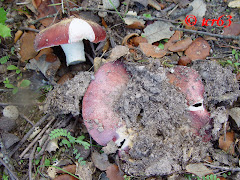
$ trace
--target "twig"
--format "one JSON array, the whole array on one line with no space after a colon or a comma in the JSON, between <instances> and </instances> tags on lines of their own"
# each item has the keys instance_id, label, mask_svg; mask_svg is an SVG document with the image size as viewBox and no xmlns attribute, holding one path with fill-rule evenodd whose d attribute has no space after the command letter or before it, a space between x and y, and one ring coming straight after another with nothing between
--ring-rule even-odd
<instances>
[{"instance_id":1,"label":"twig","mask_svg":"<svg viewBox=\"0 0 240 180\"><path fill-rule=\"evenodd\" d=\"M52 118L48 123L42 130L35 138L26 148L20 155L19 158L22 159L23 157L28 151L40 138L43 134L49 127L51 124L55 119L53 116Z\"/></svg>"},{"instance_id":2,"label":"twig","mask_svg":"<svg viewBox=\"0 0 240 180\"><path fill-rule=\"evenodd\" d=\"M23 118L29 123L33 126L34 126L34 124L29 118L24 115L25 114L20 113L20 116Z\"/></svg>"},{"instance_id":3,"label":"twig","mask_svg":"<svg viewBox=\"0 0 240 180\"><path fill-rule=\"evenodd\" d=\"M240 168L234 168L221 166L217 166L205 163L204 164L205 166L209 166L209 167L218 169L223 170L234 172L239 172L240 170Z\"/></svg>"},{"instance_id":4,"label":"twig","mask_svg":"<svg viewBox=\"0 0 240 180\"><path fill-rule=\"evenodd\" d=\"M9 154L9 158L10 157L20 148L23 143L25 143L25 142L28 138L34 131L36 127L40 126L50 115L46 114L48 115L43 116L28 132L22 139Z\"/></svg>"},{"instance_id":5,"label":"twig","mask_svg":"<svg viewBox=\"0 0 240 180\"><path fill-rule=\"evenodd\" d=\"M123 13L118 12L114 11L110 11L105 9L91 8L80 7L76 8L71 8L70 11L100 11L109 13L114 14L118 14L124 16L125 16L125 14ZM174 20L170 20L158 17L154 17L154 16L147 18L149 17L139 16L135 16L126 14L126 18L127 17L134 17L138 19L149 20L157 20L169 22L174 23L178 23L178 22ZM47 18L51 18L56 16L59 14L57 13L53 14L51 14L44 17L38 19L31 22L29 23L31 24L35 24L42 20Z\"/></svg>"},{"instance_id":6,"label":"twig","mask_svg":"<svg viewBox=\"0 0 240 180\"><path fill-rule=\"evenodd\" d=\"M11 175L12 175L15 180L18 180L17 176L16 176L9 166L6 164L2 158L0 158L0 163L2 163Z\"/></svg>"},{"instance_id":7,"label":"twig","mask_svg":"<svg viewBox=\"0 0 240 180\"><path fill-rule=\"evenodd\" d=\"M231 39L240 40L240 36L236 36L224 35L209 33L207 32L192 30L180 28L172 27L169 29L172 31L177 31L175 30L180 31L194 33L207 35L210 36L217 37L225 39Z\"/></svg>"},{"instance_id":8,"label":"twig","mask_svg":"<svg viewBox=\"0 0 240 180\"><path fill-rule=\"evenodd\" d=\"M18 29L25 31L30 31L38 33L41 31L39 30L27 27L21 27Z\"/></svg>"},{"instance_id":9,"label":"twig","mask_svg":"<svg viewBox=\"0 0 240 180\"><path fill-rule=\"evenodd\" d=\"M32 180L32 163L34 156L35 150L36 152L37 142L34 146L32 151L29 157L29 169L28 167L29 180Z\"/></svg>"}]
</instances>

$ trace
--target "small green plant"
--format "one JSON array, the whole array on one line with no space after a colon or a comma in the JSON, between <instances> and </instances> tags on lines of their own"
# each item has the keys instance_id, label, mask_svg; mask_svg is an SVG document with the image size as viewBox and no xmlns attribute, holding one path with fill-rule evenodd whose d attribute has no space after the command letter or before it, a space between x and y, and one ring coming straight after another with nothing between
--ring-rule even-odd
<instances>
[{"instance_id":1,"label":"small green plant","mask_svg":"<svg viewBox=\"0 0 240 180\"><path fill-rule=\"evenodd\" d=\"M160 43L159 42L158 48L162 49L163 51L164 47L164 44Z\"/></svg>"},{"instance_id":2,"label":"small green plant","mask_svg":"<svg viewBox=\"0 0 240 180\"><path fill-rule=\"evenodd\" d=\"M2 177L3 180L8 180L9 178L9 176L8 176L4 173Z\"/></svg>"},{"instance_id":3,"label":"small green plant","mask_svg":"<svg viewBox=\"0 0 240 180\"><path fill-rule=\"evenodd\" d=\"M143 16L147 18L151 18L152 17L151 14L143 14Z\"/></svg>"},{"instance_id":4,"label":"small green plant","mask_svg":"<svg viewBox=\"0 0 240 180\"><path fill-rule=\"evenodd\" d=\"M74 146L77 144L82 145L85 149L89 149L90 145L88 142L82 140L86 137L82 136L80 136L76 138L71 135L66 129L53 129L49 135L51 140L56 139L56 138L61 139L61 142L59 144L60 146L65 145L69 148L72 147L73 147L73 154L75 155L75 159L77 159L80 164L83 165L86 163L80 155L82 155L78 151Z\"/></svg>"},{"instance_id":5,"label":"small green plant","mask_svg":"<svg viewBox=\"0 0 240 180\"><path fill-rule=\"evenodd\" d=\"M11 83L10 82L8 78L6 78L3 82L5 87L9 89L12 89L12 93L15 94L19 91L19 88L23 88L27 87L32 83L28 80L23 80L17 85L19 86L15 86Z\"/></svg>"},{"instance_id":6,"label":"small green plant","mask_svg":"<svg viewBox=\"0 0 240 180\"><path fill-rule=\"evenodd\" d=\"M11 32L10 28L9 28L5 25L5 21L7 20L6 14L8 13L2 8L0 8L0 36L4 38L9 37L11 37Z\"/></svg>"},{"instance_id":7,"label":"small green plant","mask_svg":"<svg viewBox=\"0 0 240 180\"><path fill-rule=\"evenodd\" d=\"M240 52L235 49L232 50L232 55L234 56L235 60L239 61L237 60L239 60Z\"/></svg>"},{"instance_id":8,"label":"small green plant","mask_svg":"<svg viewBox=\"0 0 240 180\"><path fill-rule=\"evenodd\" d=\"M192 174L185 174L185 178L188 180L219 180L221 179L217 178L217 175L213 174L208 175L204 176L201 178L197 176L195 176Z\"/></svg>"}]
</instances>

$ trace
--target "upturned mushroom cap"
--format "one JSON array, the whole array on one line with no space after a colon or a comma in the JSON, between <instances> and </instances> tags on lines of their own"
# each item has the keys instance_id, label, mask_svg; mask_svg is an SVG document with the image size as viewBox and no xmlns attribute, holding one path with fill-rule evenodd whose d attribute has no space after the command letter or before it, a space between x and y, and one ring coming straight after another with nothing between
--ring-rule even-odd
<instances>
[{"instance_id":1,"label":"upturned mushroom cap","mask_svg":"<svg viewBox=\"0 0 240 180\"><path fill-rule=\"evenodd\" d=\"M104 29L99 25L96 23L77 18L69 18L71 19L66 19L47 28L39 32L35 38L34 47L36 51L49 47L56 46L63 44L69 44L81 41L84 39L88 40L92 42L97 43L104 40L106 37L106 33Z\"/></svg>"},{"instance_id":2,"label":"upturned mushroom cap","mask_svg":"<svg viewBox=\"0 0 240 180\"><path fill-rule=\"evenodd\" d=\"M189 105L193 105L197 103L199 103L203 101L204 86L203 84L200 76L196 70L195 72L195 70L185 66L178 66L173 69L175 71L167 74L170 83L173 84L180 89L181 92L185 94L187 100Z\"/></svg>"},{"instance_id":3,"label":"upturned mushroom cap","mask_svg":"<svg viewBox=\"0 0 240 180\"><path fill-rule=\"evenodd\" d=\"M84 121L89 133L95 141L99 144L104 146L112 140L117 141L122 141L125 137L124 132L122 132L124 123L120 121L120 117L118 115L114 110L114 104L120 97L120 96L125 89L128 81L129 80L129 76L121 62L117 61L113 63L107 63L101 66L95 75L95 79L91 82L84 96L82 106L82 114Z\"/></svg>"}]
</instances>

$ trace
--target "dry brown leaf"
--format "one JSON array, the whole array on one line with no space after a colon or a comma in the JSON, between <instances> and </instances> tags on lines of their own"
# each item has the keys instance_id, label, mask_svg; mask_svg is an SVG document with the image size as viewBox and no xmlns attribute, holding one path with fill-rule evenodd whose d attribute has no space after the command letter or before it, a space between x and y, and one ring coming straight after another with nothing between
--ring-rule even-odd
<instances>
[{"instance_id":1,"label":"dry brown leaf","mask_svg":"<svg viewBox=\"0 0 240 180\"><path fill-rule=\"evenodd\" d=\"M165 56L166 55L166 51L161 49L156 46L152 45L148 43L140 43L139 46L142 51L146 56L151 57L149 56L156 58L160 58Z\"/></svg>"},{"instance_id":2,"label":"dry brown leaf","mask_svg":"<svg viewBox=\"0 0 240 180\"><path fill-rule=\"evenodd\" d=\"M229 2L228 6L232 8L240 8L240 0L237 0Z\"/></svg>"},{"instance_id":3,"label":"dry brown leaf","mask_svg":"<svg viewBox=\"0 0 240 180\"><path fill-rule=\"evenodd\" d=\"M39 60L40 57L45 54L45 55L48 54L53 53L53 49L51 48L44 48L46 49L42 49L35 58L37 60Z\"/></svg>"},{"instance_id":4,"label":"dry brown leaf","mask_svg":"<svg viewBox=\"0 0 240 180\"><path fill-rule=\"evenodd\" d=\"M107 176L109 179L110 180L124 180L124 177L122 176L120 171L119 170L118 166L115 164L111 164L113 165L108 166L106 172Z\"/></svg>"},{"instance_id":5,"label":"dry brown leaf","mask_svg":"<svg viewBox=\"0 0 240 180\"><path fill-rule=\"evenodd\" d=\"M238 36L240 33L240 24L236 23L230 23L232 24L228 27L224 27L223 30L223 35L231 35Z\"/></svg>"},{"instance_id":6,"label":"dry brown leaf","mask_svg":"<svg viewBox=\"0 0 240 180\"><path fill-rule=\"evenodd\" d=\"M181 65L186 66L192 62L190 58L186 56L181 56L178 62L178 65Z\"/></svg>"},{"instance_id":7,"label":"dry brown leaf","mask_svg":"<svg viewBox=\"0 0 240 180\"><path fill-rule=\"evenodd\" d=\"M125 46L127 45L129 40L135 36L140 36L136 33L131 33L127 35L123 38L122 43L122 45Z\"/></svg>"},{"instance_id":8,"label":"dry brown leaf","mask_svg":"<svg viewBox=\"0 0 240 180\"><path fill-rule=\"evenodd\" d=\"M23 32L22 30L18 30L15 34L14 41L15 44L21 36L22 36Z\"/></svg>"},{"instance_id":9,"label":"dry brown leaf","mask_svg":"<svg viewBox=\"0 0 240 180\"><path fill-rule=\"evenodd\" d=\"M114 61L118 60L119 58L128 54L129 52L129 48L125 46L117 45L117 46L113 48L111 53L108 59L107 60L106 58L107 62Z\"/></svg>"},{"instance_id":10,"label":"dry brown leaf","mask_svg":"<svg viewBox=\"0 0 240 180\"><path fill-rule=\"evenodd\" d=\"M206 175L214 173L213 172L212 170L207 168L206 166L201 163L197 163L195 164L190 164L186 166L186 169L188 173L191 173L196 175L200 177L206 176Z\"/></svg>"},{"instance_id":11,"label":"dry brown leaf","mask_svg":"<svg viewBox=\"0 0 240 180\"><path fill-rule=\"evenodd\" d=\"M181 31L175 31L175 32L171 37L168 42L164 44L164 50L168 50L168 48L178 41L179 40L180 40L183 34L183 32Z\"/></svg>"},{"instance_id":12,"label":"dry brown leaf","mask_svg":"<svg viewBox=\"0 0 240 180\"><path fill-rule=\"evenodd\" d=\"M77 175L81 178L79 179L86 180L92 180L92 174L94 173L95 169L93 165L93 162L85 162L87 163L83 166L77 163L76 174Z\"/></svg>"},{"instance_id":13,"label":"dry brown leaf","mask_svg":"<svg viewBox=\"0 0 240 180\"><path fill-rule=\"evenodd\" d=\"M62 174L64 175L60 175L53 179L56 180L78 180L78 179L68 174Z\"/></svg>"},{"instance_id":14,"label":"dry brown leaf","mask_svg":"<svg viewBox=\"0 0 240 180\"><path fill-rule=\"evenodd\" d=\"M189 37L186 38L182 40L177 42L168 48L168 50L172 51L173 52L178 52L185 51L189 46L192 42L192 39Z\"/></svg>"},{"instance_id":15,"label":"dry brown leaf","mask_svg":"<svg viewBox=\"0 0 240 180\"><path fill-rule=\"evenodd\" d=\"M192 42L192 43L185 52L185 55L189 57L192 60L196 60L200 59L198 60L204 59L209 55L211 47L210 46L207 41L200 37L198 38Z\"/></svg>"},{"instance_id":16,"label":"dry brown leaf","mask_svg":"<svg viewBox=\"0 0 240 180\"><path fill-rule=\"evenodd\" d=\"M183 8L187 6L190 2L189 0L173 0L174 3L179 5L180 8Z\"/></svg>"},{"instance_id":17,"label":"dry brown leaf","mask_svg":"<svg viewBox=\"0 0 240 180\"><path fill-rule=\"evenodd\" d=\"M42 0L32 0L32 3L35 8L38 9L38 8L42 2Z\"/></svg>"},{"instance_id":18,"label":"dry brown leaf","mask_svg":"<svg viewBox=\"0 0 240 180\"><path fill-rule=\"evenodd\" d=\"M73 78L73 76L70 72L66 74L65 74L59 79L57 83L59 84L63 84L67 81Z\"/></svg>"},{"instance_id":19,"label":"dry brown leaf","mask_svg":"<svg viewBox=\"0 0 240 180\"><path fill-rule=\"evenodd\" d=\"M224 151L232 155L236 154L235 153L234 144L234 139L235 133L233 132L227 132L226 135L226 139L224 142L224 135L220 136L219 141L219 148L220 148Z\"/></svg>"},{"instance_id":20,"label":"dry brown leaf","mask_svg":"<svg viewBox=\"0 0 240 180\"><path fill-rule=\"evenodd\" d=\"M21 56L21 62L25 62L27 60L34 58L37 54L37 53L34 48L34 44L35 34L36 33L32 32L28 31L30 32L25 32L22 36L20 40L20 50L19 52Z\"/></svg>"},{"instance_id":21,"label":"dry brown leaf","mask_svg":"<svg viewBox=\"0 0 240 180\"><path fill-rule=\"evenodd\" d=\"M74 164L75 165L70 165L64 166L62 169L64 170L57 169L57 173L59 174L66 173L62 170L68 171L70 173L75 174L76 170L76 165Z\"/></svg>"},{"instance_id":22,"label":"dry brown leaf","mask_svg":"<svg viewBox=\"0 0 240 180\"><path fill-rule=\"evenodd\" d=\"M108 161L108 157L107 155L103 153L104 154L101 154L96 151L94 151L91 156L92 160L92 161L96 167L102 171L104 171L108 168L107 167L111 165L112 164Z\"/></svg>"},{"instance_id":23,"label":"dry brown leaf","mask_svg":"<svg viewBox=\"0 0 240 180\"><path fill-rule=\"evenodd\" d=\"M145 27L144 23L145 25L145 21L141 19L138 19L134 17L128 17L124 18L125 23L127 24L127 28L136 29L143 29Z\"/></svg>"},{"instance_id":24,"label":"dry brown leaf","mask_svg":"<svg viewBox=\"0 0 240 180\"><path fill-rule=\"evenodd\" d=\"M148 43L147 39L141 36L137 37L133 37L132 39L132 42L135 47L138 47L140 43Z\"/></svg>"},{"instance_id":25,"label":"dry brown leaf","mask_svg":"<svg viewBox=\"0 0 240 180\"><path fill-rule=\"evenodd\" d=\"M103 58L99 57L95 57L94 60L94 72L96 73L99 68L105 63L108 62Z\"/></svg>"}]
</instances>

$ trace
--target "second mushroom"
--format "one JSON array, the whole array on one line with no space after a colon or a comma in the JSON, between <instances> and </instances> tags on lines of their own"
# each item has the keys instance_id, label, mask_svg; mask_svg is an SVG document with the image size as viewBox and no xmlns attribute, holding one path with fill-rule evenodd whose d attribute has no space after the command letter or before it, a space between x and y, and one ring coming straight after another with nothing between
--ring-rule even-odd
<instances>
[{"instance_id":1,"label":"second mushroom","mask_svg":"<svg viewBox=\"0 0 240 180\"><path fill-rule=\"evenodd\" d=\"M94 22L81 19L77 18L69 18L71 19L66 19L47 28L39 32L36 37L34 42L35 50L38 51L45 48L61 45L62 48L65 53L67 65L73 65L85 61L84 45L82 40L85 39L95 43L105 40L106 36L106 32L101 26Z\"/></svg>"}]
</instances>

